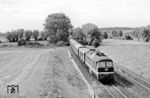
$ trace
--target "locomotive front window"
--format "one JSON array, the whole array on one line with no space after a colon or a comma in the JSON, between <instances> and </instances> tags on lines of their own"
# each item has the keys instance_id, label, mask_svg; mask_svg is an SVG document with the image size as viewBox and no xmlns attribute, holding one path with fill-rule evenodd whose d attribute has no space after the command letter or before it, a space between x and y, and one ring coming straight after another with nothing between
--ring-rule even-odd
<instances>
[{"instance_id":1,"label":"locomotive front window","mask_svg":"<svg viewBox=\"0 0 150 98\"><path fill-rule=\"evenodd\" d=\"M112 65L112 62L105 62L107 63L107 67L112 67L113 63Z\"/></svg>"},{"instance_id":2,"label":"locomotive front window","mask_svg":"<svg viewBox=\"0 0 150 98\"><path fill-rule=\"evenodd\" d=\"M105 67L105 62L99 62L99 66L100 68Z\"/></svg>"}]
</instances>

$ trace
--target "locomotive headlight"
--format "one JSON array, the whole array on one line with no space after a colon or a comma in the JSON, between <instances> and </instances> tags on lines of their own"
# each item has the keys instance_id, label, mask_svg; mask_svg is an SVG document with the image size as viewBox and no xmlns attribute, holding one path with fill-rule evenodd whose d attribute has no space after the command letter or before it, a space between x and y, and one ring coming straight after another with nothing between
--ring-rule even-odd
<instances>
[{"instance_id":1,"label":"locomotive headlight","mask_svg":"<svg viewBox=\"0 0 150 98\"><path fill-rule=\"evenodd\" d=\"M105 68L105 71L108 71L108 68Z\"/></svg>"}]
</instances>

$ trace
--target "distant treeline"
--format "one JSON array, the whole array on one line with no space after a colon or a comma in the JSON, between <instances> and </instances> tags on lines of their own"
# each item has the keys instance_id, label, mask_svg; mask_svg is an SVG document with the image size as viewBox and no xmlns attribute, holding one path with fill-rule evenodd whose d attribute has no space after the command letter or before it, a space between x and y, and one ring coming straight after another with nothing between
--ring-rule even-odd
<instances>
[{"instance_id":1,"label":"distant treeline","mask_svg":"<svg viewBox=\"0 0 150 98\"><path fill-rule=\"evenodd\" d=\"M106 29L108 28L102 29L101 30L108 34L109 37L108 38L122 39L125 40L135 40L149 42L150 40L150 27L148 24L148 26L136 28L125 28L127 29L123 28L124 29L120 28L119 29L117 28L112 28L110 29L111 28ZM110 31L107 31L108 30Z\"/></svg>"},{"instance_id":2,"label":"distant treeline","mask_svg":"<svg viewBox=\"0 0 150 98\"><path fill-rule=\"evenodd\" d=\"M118 30L132 30L136 28L124 27L108 27L106 28L100 28L100 30L111 30L111 31L115 29Z\"/></svg>"},{"instance_id":3,"label":"distant treeline","mask_svg":"<svg viewBox=\"0 0 150 98\"><path fill-rule=\"evenodd\" d=\"M137 27L134 31L133 29L133 32L129 32L125 35L127 35L131 36L132 39L141 41L148 42L150 41L150 25L147 26L138 28Z\"/></svg>"},{"instance_id":4,"label":"distant treeline","mask_svg":"<svg viewBox=\"0 0 150 98\"><path fill-rule=\"evenodd\" d=\"M16 42L20 40L23 40L30 41L30 40L32 37L35 41L40 40L47 40L48 36L48 33L47 33L43 31L39 32L41 31L35 30L31 31L31 30L18 29L16 30L8 31L5 36L6 36L6 39L10 42Z\"/></svg>"},{"instance_id":5,"label":"distant treeline","mask_svg":"<svg viewBox=\"0 0 150 98\"><path fill-rule=\"evenodd\" d=\"M121 27L109 28L100 28L94 24L90 23L83 24L81 27L74 28L71 22L70 18L63 13L55 13L48 15L45 20L43 26L44 26L44 30L40 32L41 31L35 30L27 30L21 29L13 30L6 33L8 34L1 34L6 37L9 42L16 42L20 40L30 41L31 38L35 40L35 41L40 40L45 40L49 39L48 41L53 44L62 43L68 43L68 38L73 38L79 42L83 44L93 45L94 46L98 46L101 44L101 40L104 39L110 38L125 39L129 40L136 39L140 40L149 41L150 39L150 26L138 28ZM127 31L125 34L124 31Z\"/></svg>"}]
</instances>

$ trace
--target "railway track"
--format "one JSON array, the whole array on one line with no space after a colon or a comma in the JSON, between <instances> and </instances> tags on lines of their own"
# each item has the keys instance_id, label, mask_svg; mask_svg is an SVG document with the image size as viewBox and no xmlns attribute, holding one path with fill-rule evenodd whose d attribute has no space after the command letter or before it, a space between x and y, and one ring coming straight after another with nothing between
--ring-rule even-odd
<instances>
[{"instance_id":1,"label":"railway track","mask_svg":"<svg viewBox=\"0 0 150 98\"><path fill-rule=\"evenodd\" d=\"M113 85L115 84L110 82L109 83L105 83L103 82L105 81L101 82L97 80L95 74L92 78L94 77L94 81L96 81L96 82L99 87L103 87L108 93L109 94L110 94L112 98L129 98L119 90L116 86L117 85Z\"/></svg>"},{"instance_id":2,"label":"railway track","mask_svg":"<svg viewBox=\"0 0 150 98\"><path fill-rule=\"evenodd\" d=\"M134 73L128 69L124 67L117 64L115 64L116 72L118 74L122 76L126 79L131 82L133 86L130 87L130 90L132 88L135 92L139 94L141 97L139 97L139 98L143 97L141 98L150 98L150 84L147 80L140 76ZM117 78L116 80L118 80Z\"/></svg>"},{"instance_id":3,"label":"railway track","mask_svg":"<svg viewBox=\"0 0 150 98\"><path fill-rule=\"evenodd\" d=\"M115 63L116 70L117 69L118 69L123 73L130 77L131 78L135 80L149 90L150 90L150 82L144 78L137 74L126 68L122 66L120 66L120 65Z\"/></svg>"}]
</instances>

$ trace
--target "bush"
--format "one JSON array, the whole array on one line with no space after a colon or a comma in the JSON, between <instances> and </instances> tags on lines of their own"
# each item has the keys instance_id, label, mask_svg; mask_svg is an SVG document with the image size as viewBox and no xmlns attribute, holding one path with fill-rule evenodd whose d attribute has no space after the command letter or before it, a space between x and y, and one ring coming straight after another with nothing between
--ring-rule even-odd
<instances>
[{"instance_id":1,"label":"bush","mask_svg":"<svg viewBox=\"0 0 150 98\"><path fill-rule=\"evenodd\" d=\"M18 41L17 40L17 45L20 46L25 46L26 44L26 40L22 39Z\"/></svg>"},{"instance_id":2,"label":"bush","mask_svg":"<svg viewBox=\"0 0 150 98\"><path fill-rule=\"evenodd\" d=\"M56 46L64 46L65 41L64 43L64 41L58 41L56 44Z\"/></svg>"},{"instance_id":3,"label":"bush","mask_svg":"<svg viewBox=\"0 0 150 98\"><path fill-rule=\"evenodd\" d=\"M35 48L39 48L44 46L45 45L38 43L40 42L27 42L26 45L28 47Z\"/></svg>"},{"instance_id":4,"label":"bush","mask_svg":"<svg viewBox=\"0 0 150 98\"><path fill-rule=\"evenodd\" d=\"M50 38L49 43L56 44L57 42L57 37L55 36L50 36Z\"/></svg>"},{"instance_id":5,"label":"bush","mask_svg":"<svg viewBox=\"0 0 150 98\"><path fill-rule=\"evenodd\" d=\"M148 42L149 42L150 38L147 38L143 41Z\"/></svg>"},{"instance_id":6,"label":"bush","mask_svg":"<svg viewBox=\"0 0 150 98\"><path fill-rule=\"evenodd\" d=\"M98 38L97 40L96 37L92 42L92 46L98 47L99 45L100 47L100 42Z\"/></svg>"},{"instance_id":7,"label":"bush","mask_svg":"<svg viewBox=\"0 0 150 98\"><path fill-rule=\"evenodd\" d=\"M104 32L103 34L103 38L106 39L108 38L108 36L107 32Z\"/></svg>"},{"instance_id":8,"label":"bush","mask_svg":"<svg viewBox=\"0 0 150 98\"><path fill-rule=\"evenodd\" d=\"M124 39L127 40L133 40L133 38L129 35L125 35Z\"/></svg>"},{"instance_id":9,"label":"bush","mask_svg":"<svg viewBox=\"0 0 150 98\"><path fill-rule=\"evenodd\" d=\"M37 41L43 41L43 38L41 37L37 39L39 40Z\"/></svg>"}]
</instances>

